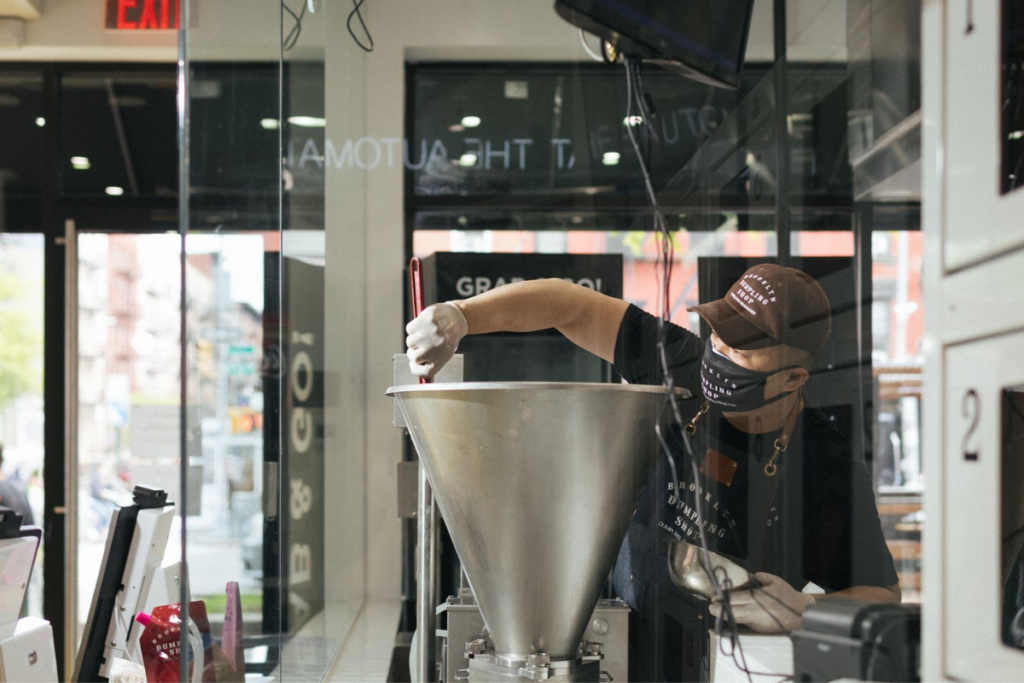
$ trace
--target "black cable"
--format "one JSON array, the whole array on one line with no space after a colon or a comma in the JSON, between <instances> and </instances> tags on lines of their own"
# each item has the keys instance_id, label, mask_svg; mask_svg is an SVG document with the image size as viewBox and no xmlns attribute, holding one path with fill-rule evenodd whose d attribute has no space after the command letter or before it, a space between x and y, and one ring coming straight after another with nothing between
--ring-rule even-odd
<instances>
[{"instance_id":1,"label":"black cable","mask_svg":"<svg viewBox=\"0 0 1024 683\"><path fill-rule=\"evenodd\" d=\"M665 270L661 274L662 316L671 320L671 299L672 265L675 255L675 242L664 223L664 217L658 210L656 199L653 198L653 182L650 182L651 200L661 224L657 234L662 252L662 266ZM653 104L649 106L643 86L641 64L640 60L630 60L628 64L633 82L632 97L640 112L640 120L647 132L644 156L646 163L645 171L650 164L652 142L657 138L654 120ZM632 116L627 116L628 122L632 122ZM647 175L650 181L649 171Z\"/></svg>"},{"instance_id":2,"label":"black cable","mask_svg":"<svg viewBox=\"0 0 1024 683\"><path fill-rule=\"evenodd\" d=\"M628 136L639 163L647 196L651 204L656 228L661 239L660 270L659 308L661 313L658 317L657 346L662 372L662 382L666 390L666 399L661 408L655 431L669 466L676 497L682 496L681 484L676 467L675 459L661 429L665 408L671 408L674 419L681 426L685 424L678 406L673 378L668 367L666 336L667 301L674 253L671 237L659 207L645 159L632 129L633 105L637 105L646 122L650 118L646 104L634 85L634 80L639 80L639 60L627 56L625 63L627 86L627 113L625 121ZM727 578L724 587L712 568L701 503L698 499L695 506L703 561L701 565L711 582L722 610L715 621L715 632L723 639L723 616L728 623L731 652L727 653L720 643L721 653L730 655L736 665L752 683L752 675L774 675L752 672L748 667L739 634L738 625L734 617L730 600L731 593L735 590ZM689 434L682 428L683 445L692 466L694 482L699 482L699 470ZM752 573L747 570L748 577L756 583L750 590L753 597L758 589L798 617L802 614L764 590ZM773 613L765 610L783 633L787 631ZM755 602L764 609L763 605L754 597ZM792 676L784 676L782 680L792 679Z\"/></svg>"},{"instance_id":3,"label":"black cable","mask_svg":"<svg viewBox=\"0 0 1024 683\"><path fill-rule=\"evenodd\" d=\"M668 231L660 211L649 172L633 131L632 114L635 101L634 75L637 61L628 56L625 61L627 85L627 115L625 121L627 133L641 169L645 188L653 210L655 226L662 239L660 265L660 274L663 282L667 281L671 265L666 245ZM659 412L659 418L656 424L656 434L668 463L676 495L681 497L682 493L674 456L660 428L666 406L670 408L677 424L681 426L685 424L676 400L674 380L668 366L666 343L665 306L661 298L665 296L663 286L659 291L659 302L662 315L658 315L657 347L662 369L662 381L666 390L666 400ZM728 598L714 572L708 570L711 566L701 503L698 499L696 506L698 517L697 523L704 560L702 565L728 618L733 655L733 660L752 683L752 678L739 637L738 628ZM689 434L682 428L683 443L694 472L695 481L699 481L697 466ZM716 632L722 637L722 616L721 612L715 623ZM736 660L736 651L740 659Z\"/></svg>"},{"instance_id":4,"label":"black cable","mask_svg":"<svg viewBox=\"0 0 1024 683\"><path fill-rule=\"evenodd\" d=\"M302 30L302 23L307 10L308 4L305 0L303 0L301 13L297 14L286 4L284 0L280 0L282 9L292 16L295 22L292 28L289 32L282 40L282 51L289 51L294 48L298 41Z\"/></svg>"},{"instance_id":5,"label":"black cable","mask_svg":"<svg viewBox=\"0 0 1024 683\"><path fill-rule=\"evenodd\" d=\"M667 361L664 292L663 285L659 289L658 304L659 312L656 344L662 368L662 381L666 390L666 399L661 408L656 425L656 435L660 443L670 469L670 474L677 497L682 496L681 483L676 467L675 458L662 432L661 426L666 408L671 408L673 417L678 425L685 424L675 399L674 379L669 369ZM645 161L633 131L633 107L637 102L634 85L634 76L637 67L635 58L626 58L625 63L627 86L627 110L625 122L628 136L637 158L643 178L645 189L653 211L655 227L662 240L659 273L662 282L666 281L671 267L665 245L667 230L659 209L657 199ZM731 642L733 646L733 658L741 670L747 673L748 681L752 680L738 636L738 628L732 614L728 599L713 572L709 572L710 563L701 507L699 500L696 506L698 517L698 528L705 561L702 566L712 582L716 595L722 601L729 618ZM696 462L688 434L684 428L682 432L685 448L696 473ZM720 614L716 621L716 632L721 636L722 626ZM742 662L736 660L735 653L738 649Z\"/></svg>"},{"instance_id":6,"label":"black cable","mask_svg":"<svg viewBox=\"0 0 1024 683\"><path fill-rule=\"evenodd\" d=\"M347 19L346 26L349 33L355 43L366 52L372 52L374 48L374 41L364 20L361 13L361 7L366 0L352 0L353 8L349 14ZM368 40L369 46L365 45L357 36L353 30L352 25L353 17L357 18L364 34Z\"/></svg>"}]
</instances>

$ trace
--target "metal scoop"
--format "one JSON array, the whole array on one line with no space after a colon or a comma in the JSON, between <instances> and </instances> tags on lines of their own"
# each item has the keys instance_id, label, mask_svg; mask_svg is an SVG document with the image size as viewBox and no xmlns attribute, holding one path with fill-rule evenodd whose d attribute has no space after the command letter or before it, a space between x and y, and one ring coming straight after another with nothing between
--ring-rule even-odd
<instances>
[{"instance_id":1,"label":"metal scoop","mask_svg":"<svg viewBox=\"0 0 1024 683\"><path fill-rule=\"evenodd\" d=\"M670 577L675 585L709 601L716 597L714 585L709 575L713 572L721 587L733 590L740 590L756 587L761 585L750 571L722 555L708 551L707 556L710 561L710 566L705 565L704 554L700 547L681 540L673 540L669 542L668 557L668 568Z\"/></svg>"}]
</instances>

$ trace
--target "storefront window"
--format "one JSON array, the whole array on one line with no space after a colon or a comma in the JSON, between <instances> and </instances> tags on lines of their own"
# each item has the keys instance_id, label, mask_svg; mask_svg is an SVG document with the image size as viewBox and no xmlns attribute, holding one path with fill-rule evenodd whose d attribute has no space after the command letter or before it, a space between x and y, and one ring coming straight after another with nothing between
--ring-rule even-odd
<instances>
[{"instance_id":1,"label":"storefront window","mask_svg":"<svg viewBox=\"0 0 1024 683\"><path fill-rule=\"evenodd\" d=\"M657 313L658 290L660 283L657 267L658 251L656 234L648 231L632 231L628 232L575 230L566 232L550 231L432 231L420 230L414 233L414 254L424 257L436 252L457 252L539 254L621 254L623 262L623 298L653 314ZM770 256L775 250L774 233L753 231L742 232L694 233L683 231L676 235L676 248L686 261L675 271L671 297L672 322L688 327L697 323L685 309L697 303L697 258L731 256L756 258ZM468 288L466 294L483 293Z\"/></svg>"},{"instance_id":2,"label":"storefront window","mask_svg":"<svg viewBox=\"0 0 1024 683\"><path fill-rule=\"evenodd\" d=\"M160 73L125 73L109 72L67 74L61 78L61 109L75 114L62 118L60 132L61 191L68 195L173 197L177 195L176 150L174 111L176 81L170 68Z\"/></svg>"},{"instance_id":3,"label":"storefront window","mask_svg":"<svg viewBox=\"0 0 1024 683\"><path fill-rule=\"evenodd\" d=\"M338 585L337 571L356 548L330 535L329 520L338 518L337 507L351 503L333 498L330 490L352 485L328 476L333 466L326 456L325 438L348 438L328 431L326 419L324 237L324 64L321 20L332 8L317 2L291 17L282 4L253 12L254 20L267 23L266 48L254 53L246 41L228 43L197 30L188 34L189 158L186 167L189 233L184 237L188 309L185 429L189 439L184 455L191 484L184 496L185 556L189 562L192 598L204 602L216 638L231 617L230 586L237 586L245 635L246 675L265 673L284 680L322 679L355 613L332 597L349 589Z\"/></svg>"},{"instance_id":4,"label":"storefront window","mask_svg":"<svg viewBox=\"0 0 1024 683\"><path fill-rule=\"evenodd\" d=\"M195 370L189 390L190 418L199 424L190 441L187 514L189 562L193 573L191 584L193 599L205 601L211 619L223 618L226 598L224 588L230 582L238 582L243 619L259 622L263 607L262 579L264 570L262 498L264 494L264 406L263 379L264 335L265 235L194 235L187 243L187 273L190 295L190 325L195 334Z\"/></svg>"},{"instance_id":5,"label":"storefront window","mask_svg":"<svg viewBox=\"0 0 1024 683\"><path fill-rule=\"evenodd\" d=\"M43 78L35 73L0 72L0 124L5 132L4 143L0 152L0 231L23 229L40 229L43 164L39 151L42 145L43 130L47 124L43 110Z\"/></svg>"},{"instance_id":6,"label":"storefront window","mask_svg":"<svg viewBox=\"0 0 1024 683\"><path fill-rule=\"evenodd\" d=\"M0 362L0 494L0 504L10 507L23 516L23 523L41 525L43 514L43 370L43 237L38 234L12 234L0 232ZM41 571L34 571L28 595L27 610L33 616L42 616L42 590Z\"/></svg>"},{"instance_id":7,"label":"storefront window","mask_svg":"<svg viewBox=\"0 0 1024 683\"><path fill-rule=\"evenodd\" d=\"M161 487L175 503L182 498L179 483L179 440L180 390L178 319L180 280L175 235L102 234L89 232L78 237L78 452L77 561L78 577L76 642L80 642L102 567L112 513L120 506L132 505L132 489L137 485ZM165 555L169 561L180 556L180 537L172 533Z\"/></svg>"}]
</instances>

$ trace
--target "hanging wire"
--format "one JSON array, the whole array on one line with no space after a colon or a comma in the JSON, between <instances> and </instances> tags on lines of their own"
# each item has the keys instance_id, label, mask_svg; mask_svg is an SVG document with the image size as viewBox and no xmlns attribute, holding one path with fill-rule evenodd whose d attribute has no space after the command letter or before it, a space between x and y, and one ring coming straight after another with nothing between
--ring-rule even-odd
<instances>
[{"instance_id":1,"label":"hanging wire","mask_svg":"<svg viewBox=\"0 0 1024 683\"><path fill-rule=\"evenodd\" d=\"M367 52L372 52L374 48L374 41L362 16L361 9L366 0L352 0L353 8L347 18L346 27L354 42L362 49ZM282 40L282 51L289 51L295 47L301 35L303 23L307 10L315 14L316 7L312 0L303 0L301 12L297 13L286 4L285 0L281 0L281 8L290 15L295 23ZM368 44L359 38L353 28L353 19L357 19Z\"/></svg>"},{"instance_id":2,"label":"hanging wire","mask_svg":"<svg viewBox=\"0 0 1024 683\"><path fill-rule=\"evenodd\" d=\"M364 20L361 13L361 8L366 0L352 0L353 8L349 14L346 23L347 30L355 43L366 52L372 52L374 48L374 41ZM365 36L368 41L368 46L362 42L353 30L352 26L353 18L357 18L360 25Z\"/></svg>"},{"instance_id":3,"label":"hanging wire","mask_svg":"<svg viewBox=\"0 0 1024 683\"><path fill-rule=\"evenodd\" d=\"M302 25L308 6L307 2L303 0L301 12L297 14L288 6L284 0L281 0L281 8L293 18L294 23L290 31L282 40L282 51L289 51L294 48L298 41L302 31Z\"/></svg>"}]
</instances>

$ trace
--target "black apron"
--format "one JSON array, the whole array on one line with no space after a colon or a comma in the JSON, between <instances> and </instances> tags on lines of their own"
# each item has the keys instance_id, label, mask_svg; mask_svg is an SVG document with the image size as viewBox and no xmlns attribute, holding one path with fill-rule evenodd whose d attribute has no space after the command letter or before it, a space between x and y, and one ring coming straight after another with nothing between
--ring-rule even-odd
<instances>
[{"instance_id":1,"label":"black apron","mask_svg":"<svg viewBox=\"0 0 1024 683\"><path fill-rule=\"evenodd\" d=\"M713 408L698 421L691 443L697 466L695 474L694 462L686 452L681 431L675 430L669 442L676 460L678 483L671 481L671 473L662 482L663 511L658 526L671 537L697 545L702 545L700 530L702 524L709 550L728 557L752 571L764 566L767 558L771 516L781 478L781 470L774 476L766 476L764 469L773 452L776 433L755 435L738 431Z\"/></svg>"}]
</instances>

